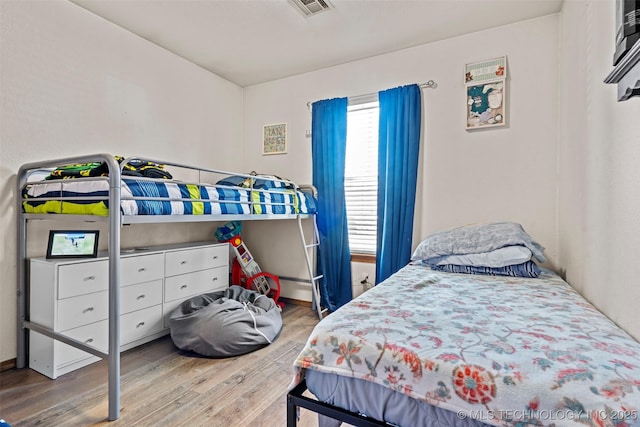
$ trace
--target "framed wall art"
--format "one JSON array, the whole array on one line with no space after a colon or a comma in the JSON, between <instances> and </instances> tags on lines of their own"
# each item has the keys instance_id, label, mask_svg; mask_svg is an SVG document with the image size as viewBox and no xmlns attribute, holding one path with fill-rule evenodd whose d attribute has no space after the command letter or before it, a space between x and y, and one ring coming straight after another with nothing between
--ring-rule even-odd
<instances>
[{"instance_id":1,"label":"framed wall art","mask_svg":"<svg viewBox=\"0 0 640 427\"><path fill-rule=\"evenodd\" d=\"M506 56L489 60L468 64L465 67L466 116L466 129L471 130L506 125L506 88L507 66Z\"/></svg>"},{"instance_id":2,"label":"framed wall art","mask_svg":"<svg viewBox=\"0 0 640 427\"><path fill-rule=\"evenodd\" d=\"M280 123L263 126L263 136L262 155L283 154L287 153L287 128L286 123Z\"/></svg>"}]
</instances>

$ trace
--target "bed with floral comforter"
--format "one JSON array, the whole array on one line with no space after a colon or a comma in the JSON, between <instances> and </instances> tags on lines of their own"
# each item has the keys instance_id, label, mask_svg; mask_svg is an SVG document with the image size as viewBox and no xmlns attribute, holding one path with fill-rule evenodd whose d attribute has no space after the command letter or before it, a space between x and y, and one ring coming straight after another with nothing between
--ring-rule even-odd
<instances>
[{"instance_id":1,"label":"bed with floral comforter","mask_svg":"<svg viewBox=\"0 0 640 427\"><path fill-rule=\"evenodd\" d=\"M498 426L640 426L640 344L598 311L558 276L546 270L537 278L498 277L438 272L419 264L406 266L393 276L328 316L317 325L294 364L294 386L303 379L307 370L365 380L442 409L455 412L459 419L467 418Z\"/></svg>"}]
</instances>

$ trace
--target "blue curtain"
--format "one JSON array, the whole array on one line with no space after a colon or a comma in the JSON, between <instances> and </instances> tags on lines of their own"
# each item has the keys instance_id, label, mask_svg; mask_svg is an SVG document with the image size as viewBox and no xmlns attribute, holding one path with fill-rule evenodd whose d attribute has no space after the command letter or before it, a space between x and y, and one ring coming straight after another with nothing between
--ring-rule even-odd
<instances>
[{"instance_id":1,"label":"blue curtain","mask_svg":"<svg viewBox=\"0 0 640 427\"><path fill-rule=\"evenodd\" d=\"M376 283L379 283L394 273L410 261L418 163L419 157L421 118L421 91L417 85L409 85L379 92L380 119L379 123L378 182L376 277Z\"/></svg>"},{"instance_id":2,"label":"blue curtain","mask_svg":"<svg viewBox=\"0 0 640 427\"><path fill-rule=\"evenodd\" d=\"M352 299L350 251L349 247L344 184L347 129L347 98L338 98L334 99L318 101L312 104L312 143L313 183L318 191L318 207L317 222L320 241L318 261L319 272L324 276L321 282L321 305L330 311L334 311Z\"/></svg>"}]
</instances>

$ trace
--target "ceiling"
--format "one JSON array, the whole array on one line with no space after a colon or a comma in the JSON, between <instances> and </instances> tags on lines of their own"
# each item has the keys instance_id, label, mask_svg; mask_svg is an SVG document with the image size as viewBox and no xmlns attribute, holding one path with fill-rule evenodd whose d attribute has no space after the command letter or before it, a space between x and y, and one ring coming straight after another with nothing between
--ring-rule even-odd
<instances>
[{"instance_id":1,"label":"ceiling","mask_svg":"<svg viewBox=\"0 0 640 427\"><path fill-rule=\"evenodd\" d=\"M330 0L334 8L311 16L305 16L288 0L71 0L76 4L242 87L290 76L481 30L559 12L564 0Z\"/></svg>"}]
</instances>

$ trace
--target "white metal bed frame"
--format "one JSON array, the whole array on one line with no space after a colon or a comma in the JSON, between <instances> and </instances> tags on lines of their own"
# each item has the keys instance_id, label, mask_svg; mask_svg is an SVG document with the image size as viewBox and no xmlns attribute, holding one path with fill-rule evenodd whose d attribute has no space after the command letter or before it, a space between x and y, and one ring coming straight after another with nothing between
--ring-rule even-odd
<instances>
[{"instance_id":1,"label":"white metal bed frame","mask_svg":"<svg viewBox=\"0 0 640 427\"><path fill-rule=\"evenodd\" d=\"M120 263L121 229L122 225L146 223L189 222L210 222L255 220L296 219L308 269L309 279L283 278L283 279L310 283L317 314L321 319L325 310L320 305L320 282L322 275L315 275L315 251L319 244L315 214L233 214L211 215L146 215L134 216L122 215L120 208L122 198L121 193L122 171L125 165L134 160L142 160L169 166L197 171L199 176L203 173L221 174L255 178L256 176L189 166L171 162L152 160L147 158L129 157L119 164L111 154L96 154L29 163L20 167L17 176L17 300L17 351L16 364L17 368L26 368L28 357L27 342L29 331L34 331L84 351L108 361L108 421L118 420L120 413ZM61 218L72 218L81 221L108 221L109 235L108 247L109 277L109 328L108 353L103 352L29 320L29 304L27 300L27 223L31 220L55 220ZM71 164L103 162L108 166L109 177L77 178L83 180L109 180L109 212L108 217L89 215L45 214L29 214L23 212L23 204L22 191L28 183L28 176L37 170ZM302 222L306 218L311 218L313 222L313 235L310 243L307 243ZM104 197L83 197L74 199L91 200L104 200ZM197 202L203 200L193 199L169 199L173 201L183 201ZM297 188L293 182L277 178L276 181L292 184ZM66 198L58 197L50 200L72 200L75 198ZM143 198L147 200L170 200L165 198ZM253 202L249 200L250 212L253 212Z\"/></svg>"}]
</instances>

